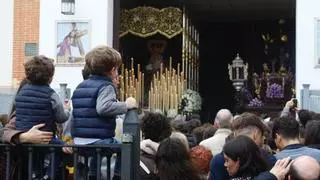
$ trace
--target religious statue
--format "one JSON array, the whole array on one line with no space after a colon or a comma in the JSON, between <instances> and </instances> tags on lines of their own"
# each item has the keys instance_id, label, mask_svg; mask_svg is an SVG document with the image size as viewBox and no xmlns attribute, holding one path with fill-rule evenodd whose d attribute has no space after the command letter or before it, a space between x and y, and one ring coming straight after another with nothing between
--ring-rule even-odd
<instances>
[{"instance_id":1,"label":"religious statue","mask_svg":"<svg viewBox=\"0 0 320 180\"><path fill-rule=\"evenodd\" d=\"M150 59L148 65L146 66L146 70L149 72L154 73L159 70L160 70L161 64L163 64L163 55L162 55L166 47L167 43L165 40L149 40L147 45L150 53Z\"/></svg>"}]
</instances>

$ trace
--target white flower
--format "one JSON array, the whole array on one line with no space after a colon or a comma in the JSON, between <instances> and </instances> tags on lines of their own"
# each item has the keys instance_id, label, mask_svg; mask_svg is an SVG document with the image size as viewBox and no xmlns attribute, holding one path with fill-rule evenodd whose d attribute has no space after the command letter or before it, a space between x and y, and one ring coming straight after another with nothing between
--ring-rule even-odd
<instances>
[{"instance_id":1,"label":"white flower","mask_svg":"<svg viewBox=\"0 0 320 180\"><path fill-rule=\"evenodd\" d=\"M199 112L201 109L201 104L202 102L201 97L198 92L194 91L190 89L187 89L182 96L182 98L179 109L181 111L184 113L188 113Z\"/></svg>"},{"instance_id":2,"label":"white flower","mask_svg":"<svg viewBox=\"0 0 320 180\"><path fill-rule=\"evenodd\" d=\"M176 117L178 113L177 109L169 109L167 112L167 117L172 118Z\"/></svg>"}]
</instances>

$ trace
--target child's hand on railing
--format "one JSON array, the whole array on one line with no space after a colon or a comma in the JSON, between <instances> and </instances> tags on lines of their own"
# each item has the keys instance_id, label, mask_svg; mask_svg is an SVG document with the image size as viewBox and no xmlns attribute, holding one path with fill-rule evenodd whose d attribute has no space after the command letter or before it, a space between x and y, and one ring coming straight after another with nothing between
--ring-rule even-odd
<instances>
[{"instance_id":1,"label":"child's hand on railing","mask_svg":"<svg viewBox=\"0 0 320 180\"><path fill-rule=\"evenodd\" d=\"M129 109L133 109L138 107L137 103L135 98L131 97L130 97L126 99L127 108Z\"/></svg>"}]
</instances>

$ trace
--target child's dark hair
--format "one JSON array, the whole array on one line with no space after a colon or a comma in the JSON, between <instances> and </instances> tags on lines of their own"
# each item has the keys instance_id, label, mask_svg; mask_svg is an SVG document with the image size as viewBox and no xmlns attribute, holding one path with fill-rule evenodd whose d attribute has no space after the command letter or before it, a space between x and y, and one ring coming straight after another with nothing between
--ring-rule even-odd
<instances>
[{"instance_id":1,"label":"child's dark hair","mask_svg":"<svg viewBox=\"0 0 320 180\"><path fill-rule=\"evenodd\" d=\"M86 54L85 59L86 63L87 63L91 73L97 75L104 76L106 72L110 72L114 67L118 67L121 65L122 61L120 53L114 49L110 47L106 46L98 46Z\"/></svg>"},{"instance_id":2,"label":"child's dark hair","mask_svg":"<svg viewBox=\"0 0 320 180\"><path fill-rule=\"evenodd\" d=\"M41 85L50 83L51 78L53 77L55 68L54 69L53 61L54 60L42 55L39 56L35 56L33 57L24 64L26 79L32 84L36 84Z\"/></svg>"}]
</instances>

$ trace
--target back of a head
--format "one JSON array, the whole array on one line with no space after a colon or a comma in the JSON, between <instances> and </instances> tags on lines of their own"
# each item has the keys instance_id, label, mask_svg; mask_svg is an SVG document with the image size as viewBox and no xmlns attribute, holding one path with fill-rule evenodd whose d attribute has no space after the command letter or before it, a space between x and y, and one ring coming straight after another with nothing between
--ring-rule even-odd
<instances>
[{"instance_id":1,"label":"back of a head","mask_svg":"<svg viewBox=\"0 0 320 180\"><path fill-rule=\"evenodd\" d=\"M85 59L86 63L88 66L90 70L91 74L102 76L104 76L106 72L107 73L111 72L112 69L120 66L122 62L121 56L119 52L112 48L107 46L97 46L86 54Z\"/></svg>"},{"instance_id":2,"label":"back of a head","mask_svg":"<svg viewBox=\"0 0 320 180\"><path fill-rule=\"evenodd\" d=\"M43 85L50 84L55 70L53 63L53 59L51 59L45 56L41 55L37 56L35 56L33 57L24 64L26 78L30 84Z\"/></svg>"},{"instance_id":3,"label":"back of a head","mask_svg":"<svg viewBox=\"0 0 320 180\"><path fill-rule=\"evenodd\" d=\"M197 144L198 144L203 140L205 140L203 138L205 127L201 126L196 128L195 128L192 133L195 138L196 138Z\"/></svg>"},{"instance_id":4,"label":"back of a head","mask_svg":"<svg viewBox=\"0 0 320 180\"><path fill-rule=\"evenodd\" d=\"M193 147L190 151L190 154L193 165L199 170L201 174L208 174L210 166L210 162L212 158L212 154L210 150L207 149L202 146L195 146L197 147Z\"/></svg>"},{"instance_id":5,"label":"back of a head","mask_svg":"<svg viewBox=\"0 0 320 180\"><path fill-rule=\"evenodd\" d=\"M320 113L315 113L313 114L312 115L312 120L320 120Z\"/></svg>"},{"instance_id":6,"label":"back of a head","mask_svg":"<svg viewBox=\"0 0 320 180\"><path fill-rule=\"evenodd\" d=\"M201 121L197 119L192 119L189 121L187 121L185 125L186 125L186 128L188 132L189 133L191 134L193 130L194 129L201 126Z\"/></svg>"},{"instance_id":7,"label":"back of a head","mask_svg":"<svg viewBox=\"0 0 320 180\"><path fill-rule=\"evenodd\" d=\"M299 124L293 117L289 116L282 116L284 117L275 118L274 122L273 123L272 135L274 139L276 136L277 133L285 139L295 139L299 138Z\"/></svg>"},{"instance_id":8,"label":"back of a head","mask_svg":"<svg viewBox=\"0 0 320 180\"><path fill-rule=\"evenodd\" d=\"M156 156L155 161L158 172L158 173L160 180L175 180L179 179L194 180L198 180L199 178L198 174L194 167L192 165L190 156L185 146L180 140L173 138L167 138L160 143Z\"/></svg>"},{"instance_id":9,"label":"back of a head","mask_svg":"<svg viewBox=\"0 0 320 180\"><path fill-rule=\"evenodd\" d=\"M267 128L266 126L261 120L258 116L252 113L244 113L240 115L233 121L232 126L232 130L235 131L239 131L246 128L250 127L254 127L258 128L263 134L265 132Z\"/></svg>"},{"instance_id":10,"label":"back of a head","mask_svg":"<svg viewBox=\"0 0 320 180\"><path fill-rule=\"evenodd\" d=\"M146 113L143 117L141 121L141 130L145 139L149 139L155 142L159 142L164 139L169 137L171 134L172 130L170 122L165 116L159 113Z\"/></svg>"},{"instance_id":11,"label":"back of a head","mask_svg":"<svg viewBox=\"0 0 320 180\"><path fill-rule=\"evenodd\" d=\"M212 126L205 127L204 130L203 135L203 139L207 139L213 136L214 136L214 135L217 130L216 128L211 125Z\"/></svg>"},{"instance_id":12,"label":"back of a head","mask_svg":"<svg viewBox=\"0 0 320 180\"><path fill-rule=\"evenodd\" d=\"M229 141L227 141L223 149L223 153L234 161L240 160L239 161L239 169L236 175L239 176L247 175L251 176L255 176L261 172L267 170L267 165L264 159L261 154L259 148L252 139L246 136L241 135L234 138Z\"/></svg>"},{"instance_id":13,"label":"back of a head","mask_svg":"<svg viewBox=\"0 0 320 180\"><path fill-rule=\"evenodd\" d=\"M300 156L294 160L291 166L288 174L289 174L291 180L318 180L320 177L320 166L318 161L313 158L309 156Z\"/></svg>"},{"instance_id":14,"label":"back of a head","mask_svg":"<svg viewBox=\"0 0 320 180\"><path fill-rule=\"evenodd\" d=\"M215 120L215 122L218 124L219 128L230 128L231 122L232 124L233 117L232 113L227 109L221 109L221 111L220 109L216 115Z\"/></svg>"},{"instance_id":15,"label":"back of a head","mask_svg":"<svg viewBox=\"0 0 320 180\"><path fill-rule=\"evenodd\" d=\"M189 149L189 143L187 138L183 133L174 131L174 132L171 133L170 138L177 139L181 141L185 146L188 151Z\"/></svg>"},{"instance_id":16,"label":"back of a head","mask_svg":"<svg viewBox=\"0 0 320 180\"><path fill-rule=\"evenodd\" d=\"M320 120L310 120L306 125L305 132L304 130L304 134L305 142L304 140L305 145L309 146L312 145L320 145Z\"/></svg>"},{"instance_id":17,"label":"back of a head","mask_svg":"<svg viewBox=\"0 0 320 180\"><path fill-rule=\"evenodd\" d=\"M186 128L186 122L182 120L172 120L171 123L172 128L176 131L180 131L181 132L186 133L188 132Z\"/></svg>"},{"instance_id":18,"label":"back of a head","mask_svg":"<svg viewBox=\"0 0 320 180\"><path fill-rule=\"evenodd\" d=\"M298 111L298 116L301 123L304 127L305 127L308 121L312 119L312 114L314 113L310 111L305 109L302 109Z\"/></svg>"}]
</instances>

